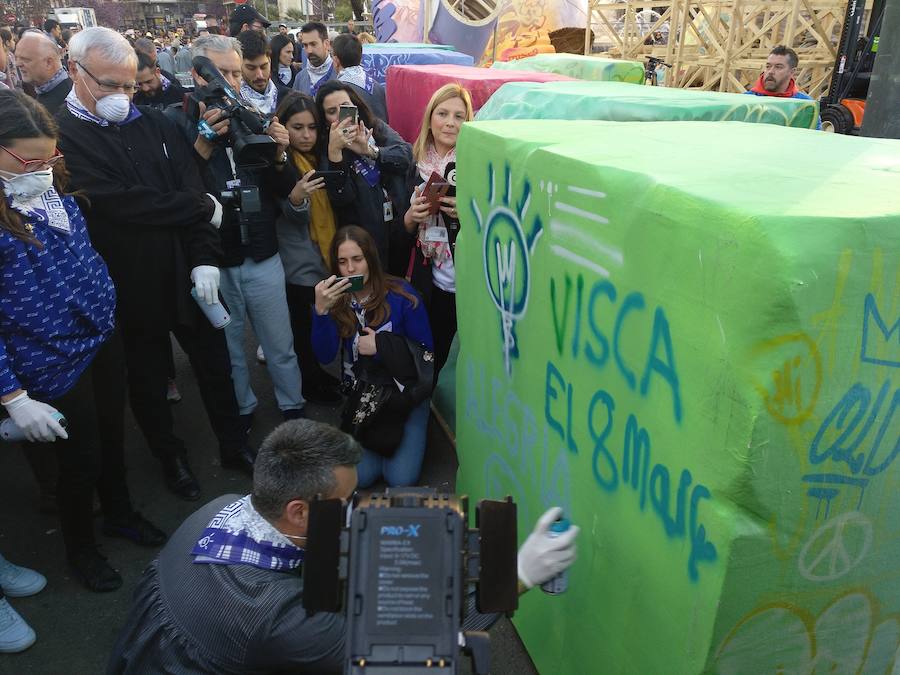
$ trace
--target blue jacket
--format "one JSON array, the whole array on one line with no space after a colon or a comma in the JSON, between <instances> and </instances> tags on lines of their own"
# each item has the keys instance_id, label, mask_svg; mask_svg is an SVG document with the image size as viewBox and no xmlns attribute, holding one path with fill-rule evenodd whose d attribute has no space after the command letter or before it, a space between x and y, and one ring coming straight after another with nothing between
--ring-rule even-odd
<instances>
[{"instance_id":1,"label":"blue jacket","mask_svg":"<svg viewBox=\"0 0 900 675\"><path fill-rule=\"evenodd\" d=\"M795 94L790 97L791 98L807 100L815 100L812 97L798 90ZM765 96L765 95L752 90L753 89L749 89L743 93L758 96ZM822 127L821 118L820 115L817 119L817 125L816 129L821 131Z\"/></svg>"},{"instance_id":2,"label":"blue jacket","mask_svg":"<svg viewBox=\"0 0 900 675\"><path fill-rule=\"evenodd\" d=\"M305 66L304 69L298 72L294 79L293 88L295 90L311 96L315 99L315 94L312 90L311 80L308 69ZM327 81L332 80L338 77L333 65L328 74L323 78L317 82L318 87L322 85Z\"/></svg>"},{"instance_id":3,"label":"blue jacket","mask_svg":"<svg viewBox=\"0 0 900 675\"><path fill-rule=\"evenodd\" d=\"M429 351L433 351L433 340L427 313L423 303L414 289L403 281L404 290L417 298L419 302L414 306L409 299L394 292L388 292L387 301L390 308L390 313L386 321L379 325L370 326L377 332L389 331L406 337L425 346ZM338 334L337 325L330 315L319 315L313 307L312 343L317 359L322 363L331 363L338 354L339 348L342 352L342 371L346 379L351 378L351 369L353 365L353 344L359 336L341 339Z\"/></svg>"},{"instance_id":4,"label":"blue jacket","mask_svg":"<svg viewBox=\"0 0 900 675\"><path fill-rule=\"evenodd\" d=\"M50 227L47 218L37 215L22 217L33 226L33 234L43 248L16 238L4 229L0 229L0 372L0 396L21 388L27 390L32 398L52 400L64 395L76 382L114 329L115 290L104 261L92 247L80 209L72 196L62 198L71 231L66 234Z\"/></svg>"}]
</instances>

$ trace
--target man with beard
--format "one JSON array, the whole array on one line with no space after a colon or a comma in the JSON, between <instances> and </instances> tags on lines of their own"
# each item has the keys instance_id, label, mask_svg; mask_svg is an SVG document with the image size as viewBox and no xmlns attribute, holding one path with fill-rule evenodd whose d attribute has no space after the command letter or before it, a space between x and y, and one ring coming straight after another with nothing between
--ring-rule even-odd
<instances>
[{"instance_id":1,"label":"man with beard","mask_svg":"<svg viewBox=\"0 0 900 675\"><path fill-rule=\"evenodd\" d=\"M172 80L162 73L158 63L144 52L136 52L138 60L136 83L139 89L133 97L133 103L137 105L148 106L163 110L170 105L183 102L184 90L177 81Z\"/></svg>"},{"instance_id":2,"label":"man with beard","mask_svg":"<svg viewBox=\"0 0 900 675\"><path fill-rule=\"evenodd\" d=\"M293 89L314 97L322 84L337 77L337 73L330 54L331 47L327 27L323 24L316 22L304 24L300 32L300 41L307 58L307 67L299 73L295 79Z\"/></svg>"},{"instance_id":3,"label":"man with beard","mask_svg":"<svg viewBox=\"0 0 900 675\"><path fill-rule=\"evenodd\" d=\"M792 49L783 45L774 48L768 56L765 69L753 87L745 93L754 95L812 100L810 96L802 92L797 88L795 80L799 60L796 52ZM821 119L819 118L817 125L817 129L821 130Z\"/></svg>"},{"instance_id":4,"label":"man with beard","mask_svg":"<svg viewBox=\"0 0 900 675\"><path fill-rule=\"evenodd\" d=\"M278 104L285 94L290 93L290 89L283 85L272 80L271 75L271 64L270 49L263 34L254 30L247 30L238 35L237 39L242 49L242 78L240 90L241 96L255 107L262 113L268 116L273 115Z\"/></svg>"}]
</instances>

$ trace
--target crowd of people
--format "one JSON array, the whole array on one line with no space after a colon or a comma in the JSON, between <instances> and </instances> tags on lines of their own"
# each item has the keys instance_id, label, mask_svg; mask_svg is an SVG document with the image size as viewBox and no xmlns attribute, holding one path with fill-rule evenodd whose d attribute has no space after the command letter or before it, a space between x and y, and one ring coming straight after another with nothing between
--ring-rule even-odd
<instances>
[{"instance_id":1,"label":"crowd of people","mask_svg":"<svg viewBox=\"0 0 900 675\"><path fill-rule=\"evenodd\" d=\"M126 627L110 663L110 672L242 672L242 668L337 667L343 648L343 620L335 615L307 617L300 606L300 568L310 501L320 494L350 502L357 487L417 485L424 459L431 393L456 332L454 251L460 226L455 196L457 135L473 114L469 92L455 84L440 88L430 99L416 143L408 144L388 124L384 88L361 67L362 41L351 32L334 37L318 22L303 26L296 42L284 32L267 37L268 22L247 4L233 11L228 36L207 31L179 49L96 26L66 37L35 28L14 36L0 30L0 187L0 397L50 508L58 510L68 564L87 589L104 593L120 588L124 580L97 548L93 523L94 493L99 496L104 533L156 549L168 536L133 507L126 481L124 420L126 400L173 496L192 502L202 495L187 448L173 426L173 336L188 357L224 467L254 477L251 495L218 498L189 517L144 574ZM545 535L559 510L550 510L518 553L522 591L547 580L573 563L576 528L553 541ZM40 592L46 582L38 572L0 560L0 652L22 651L36 636L6 599ZM284 421L256 450L248 440L257 404L245 351L248 330L254 335ZM230 609L205 622L191 619L196 593L218 596ZM340 429L305 419L307 401L340 409ZM261 597L254 589L270 581L274 591Z\"/></svg>"},{"instance_id":2,"label":"crowd of people","mask_svg":"<svg viewBox=\"0 0 900 675\"><path fill-rule=\"evenodd\" d=\"M67 562L87 590L106 593L122 587L122 577L98 549L93 525L94 495L99 496L103 532L151 548L165 547L142 577L131 614L110 662L110 672L235 671L303 666L338 669L345 635L339 615L306 616L300 605L302 560L310 500L322 495L352 503L356 488L417 485L424 460L431 394L457 331L455 246L460 224L455 195L457 136L474 114L470 94L457 84L444 85L431 96L415 143L405 142L389 125L384 89L362 66L362 39L351 30L335 37L322 23L306 23L295 38L284 26L269 37L269 22L246 3L232 12L228 36L210 28L187 43L97 27L66 35L51 19L42 28L0 31L0 400L9 419L3 428L21 441L47 511L58 511ZM176 434L170 405L180 397L174 382L173 337L187 356L225 469L253 476L252 494L220 497L195 512L171 538L134 508L125 478L125 402L160 466L164 485L177 498L195 502L202 494L185 442ZM549 510L518 553L522 591L550 578L573 563L576 528L553 540L545 534L560 510ZM47 582L39 572L0 558L0 653L23 651L36 636L7 599L38 593ZM249 441L258 402L244 348L251 331L284 420L256 450ZM752 93L795 97L796 53L777 47ZM339 410L340 429L305 419L307 401ZM220 597L227 612L196 621L198 594ZM256 593L262 583L272 583L272 593Z\"/></svg>"}]
</instances>

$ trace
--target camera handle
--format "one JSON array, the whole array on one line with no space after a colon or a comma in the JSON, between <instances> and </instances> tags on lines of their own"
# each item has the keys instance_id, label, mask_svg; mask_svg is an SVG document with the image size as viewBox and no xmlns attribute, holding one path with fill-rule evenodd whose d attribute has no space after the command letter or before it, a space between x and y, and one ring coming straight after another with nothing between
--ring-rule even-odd
<instances>
[{"instance_id":1,"label":"camera handle","mask_svg":"<svg viewBox=\"0 0 900 675\"><path fill-rule=\"evenodd\" d=\"M490 670L490 638L488 633L483 631L468 631L463 634L464 643L462 646L463 652L471 658L473 673L476 675L488 675Z\"/></svg>"}]
</instances>

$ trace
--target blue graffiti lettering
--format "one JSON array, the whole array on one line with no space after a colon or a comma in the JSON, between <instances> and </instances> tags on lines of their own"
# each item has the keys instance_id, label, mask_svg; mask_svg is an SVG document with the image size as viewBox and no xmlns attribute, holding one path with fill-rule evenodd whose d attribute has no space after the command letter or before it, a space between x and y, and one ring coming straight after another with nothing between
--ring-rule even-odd
<instances>
[{"instance_id":1,"label":"blue graffiti lettering","mask_svg":"<svg viewBox=\"0 0 900 675\"><path fill-rule=\"evenodd\" d=\"M551 276L550 283L551 314L557 353L561 357L568 347L571 351L572 358L577 360L582 352L588 363L601 371L605 368L611 353L617 370L628 388L646 398L650 393L654 379L662 379L671 391L673 419L681 424L683 412L680 384L669 322L663 309L657 306L652 313L652 324L645 333L648 347L645 363L638 379L637 363L626 363L622 349L633 342L633 335L623 336L627 329L626 321L630 319L647 322L646 301L641 292L632 292L624 297L615 314L611 341L601 327L602 312L598 311L599 300L605 296L614 307L618 298L616 287L607 279L595 281L588 292L582 273L572 278L567 272L560 281ZM640 329L635 327L634 332L641 336ZM571 329L571 343L567 340Z\"/></svg>"},{"instance_id":2,"label":"blue graffiti lettering","mask_svg":"<svg viewBox=\"0 0 900 675\"><path fill-rule=\"evenodd\" d=\"M596 367L602 369L605 365L609 356L610 348L608 340L598 327L596 321L595 309L597 300L601 294L605 294L613 304L616 299L616 289L610 282L603 280L595 284L591 292L588 308L588 320L590 329L601 350L599 354L595 353L592 344L588 342L585 345L585 357Z\"/></svg>"},{"instance_id":3,"label":"blue graffiti lettering","mask_svg":"<svg viewBox=\"0 0 900 675\"><path fill-rule=\"evenodd\" d=\"M606 445L606 441L612 430L613 416L615 405L611 395L607 391L597 390L591 399L588 410L588 427L594 446L592 465L594 477L599 486L610 492L614 491L618 484L618 473L615 461ZM595 426L594 411L600 402L605 406L606 420L602 430L598 432ZM608 469L608 477L604 477L601 472L598 463L601 458Z\"/></svg>"},{"instance_id":4,"label":"blue graffiti lettering","mask_svg":"<svg viewBox=\"0 0 900 675\"><path fill-rule=\"evenodd\" d=\"M836 463L846 463L850 473L856 475L860 473L869 476L880 474L893 462L900 450L900 432L893 445L879 464L873 465L888 432L900 401L900 389L895 391L883 420L868 452L857 452L875 425L891 387L890 380L885 380L871 408L872 394L866 386L858 382L852 386L826 417L812 441L809 450L809 460L812 465L820 464L829 459ZM825 438L832 433L837 433L837 437L829 443Z\"/></svg>"},{"instance_id":5,"label":"blue graffiti lettering","mask_svg":"<svg viewBox=\"0 0 900 675\"><path fill-rule=\"evenodd\" d=\"M646 306L642 293L634 292L626 296L619 311L616 321L613 342L613 350L615 360L620 372L631 390L635 389L635 373L627 367L622 357L619 349L619 345L621 341L621 334L625 319L628 313L632 311L642 310Z\"/></svg>"},{"instance_id":6,"label":"blue graffiti lettering","mask_svg":"<svg viewBox=\"0 0 900 675\"><path fill-rule=\"evenodd\" d=\"M681 422L681 404L679 383L674 361L674 352L667 320L661 308L657 307L654 317L653 330L646 369L641 381L640 392L642 396L647 396L650 382L650 372L657 372L670 386L673 397L673 414L676 421ZM655 355L660 341L664 347L666 359L664 362Z\"/></svg>"},{"instance_id":7,"label":"blue graffiti lettering","mask_svg":"<svg viewBox=\"0 0 900 675\"><path fill-rule=\"evenodd\" d=\"M625 426L621 459L621 482L619 478L619 465L610 447L613 434L616 403L614 398L608 391L601 389L593 392L587 407L586 426L593 445L591 467L594 481L604 493L615 494L621 485L628 487L636 496L639 508L643 512L649 500L652 513L659 519L667 536L673 539L687 539L690 544L690 554L687 565L689 578L693 581L699 580L699 563L712 563L718 558L715 546L706 539L706 527L699 522L700 500L712 498L709 489L701 483L695 483L691 472L686 468L681 470L677 487L672 485L672 473L667 465L652 460L652 442L650 432L639 424L636 415L629 413ZM574 403L573 386L556 365L548 361L545 409L548 426L563 439L573 432L569 429L563 431L559 413L554 417L551 413L551 401L558 401L561 391L567 391L567 407L571 409Z\"/></svg>"}]
</instances>

